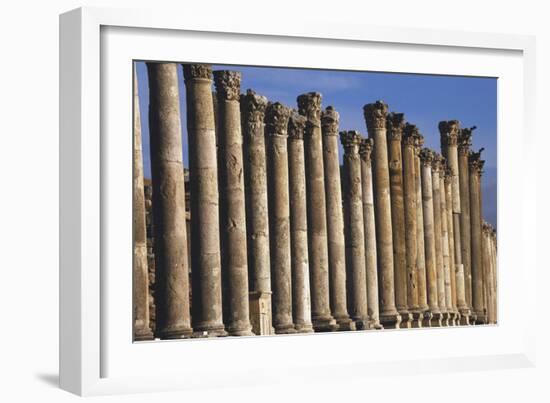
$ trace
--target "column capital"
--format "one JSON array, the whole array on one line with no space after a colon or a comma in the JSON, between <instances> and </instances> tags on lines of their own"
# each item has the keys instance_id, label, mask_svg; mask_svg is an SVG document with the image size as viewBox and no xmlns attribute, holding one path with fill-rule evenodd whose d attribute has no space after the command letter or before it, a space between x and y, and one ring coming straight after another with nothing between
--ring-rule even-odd
<instances>
[{"instance_id":1,"label":"column capital","mask_svg":"<svg viewBox=\"0 0 550 403\"><path fill-rule=\"evenodd\" d=\"M213 72L215 85L218 98L222 100L232 101L239 100L240 94L241 73L236 71L222 70Z\"/></svg>"},{"instance_id":2,"label":"column capital","mask_svg":"<svg viewBox=\"0 0 550 403\"><path fill-rule=\"evenodd\" d=\"M183 72L185 81L196 80L194 79L201 80L205 80L212 81L212 69L211 65L207 64L182 64L183 68Z\"/></svg>"},{"instance_id":3,"label":"column capital","mask_svg":"<svg viewBox=\"0 0 550 403\"><path fill-rule=\"evenodd\" d=\"M457 146L458 138L460 131L460 122L457 120L451 120L447 121L440 121L438 127L440 134L440 140L442 149L449 146Z\"/></svg>"},{"instance_id":4,"label":"column capital","mask_svg":"<svg viewBox=\"0 0 550 403\"><path fill-rule=\"evenodd\" d=\"M267 106L266 110L265 119L266 127L268 135L273 136L279 136L286 137L287 135L288 125L291 109L288 107L278 102L272 103L270 102Z\"/></svg>"},{"instance_id":5,"label":"column capital","mask_svg":"<svg viewBox=\"0 0 550 403\"><path fill-rule=\"evenodd\" d=\"M298 96L297 101L299 113L307 118L309 124L312 124L316 126L320 126L321 105L322 99L322 95L317 92L310 92Z\"/></svg>"},{"instance_id":6,"label":"column capital","mask_svg":"<svg viewBox=\"0 0 550 403\"><path fill-rule=\"evenodd\" d=\"M446 165L442 171L442 172L445 183L446 184L451 184L452 182L453 174L452 176L452 171L451 167L447 166Z\"/></svg>"},{"instance_id":7,"label":"column capital","mask_svg":"<svg viewBox=\"0 0 550 403\"><path fill-rule=\"evenodd\" d=\"M483 173L483 167L485 162L486 161L481 159L481 154L484 150L484 148L482 148L477 152L470 151L468 155L468 160L470 169L470 173L471 171L479 176Z\"/></svg>"},{"instance_id":8,"label":"column capital","mask_svg":"<svg viewBox=\"0 0 550 403\"><path fill-rule=\"evenodd\" d=\"M355 154L359 152L359 147L361 146L362 138L361 134L355 130L351 130L347 131L340 131L339 136L340 134L340 139L343 146L346 154Z\"/></svg>"},{"instance_id":9,"label":"column capital","mask_svg":"<svg viewBox=\"0 0 550 403\"><path fill-rule=\"evenodd\" d=\"M461 155L462 154L468 155L472 142L471 140L473 131L476 129L476 126L472 126L471 128L464 128L460 129L458 137L458 151Z\"/></svg>"},{"instance_id":10,"label":"column capital","mask_svg":"<svg viewBox=\"0 0 550 403\"><path fill-rule=\"evenodd\" d=\"M387 136L389 141L401 141L404 127L405 126L404 117L404 113L398 113L392 112L387 115L386 120Z\"/></svg>"},{"instance_id":11,"label":"column capital","mask_svg":"<svg viewBox=\"0 0 550 403\"><path fill-rule=\"evenodd\" d=\"M362 159L366 162L370 162L371 158L371 154L374 144L374 142L372 138L362 138L360 142L359 149L359 153Z\"/></svg>"},{"instance_id":12,"label":"column capital","mask_svg":"<svg viewBox=\"0 0 550 403\"><path fill-rule=\"evenodd\" d=\"M240 94L240 100L242 115L242 120L243 126L247 124L254 127L258 127L264 124L265 113L268 102L267 97L256 94L252 89L248 89L245 94ZM256 134L256 131L251 131L251 134Z\"/></svg>"},{"instance_id":13,"label":"column capital","mask_svg":"<svg viewBox=\"0 0 550 403\"><path fill-rule=\"evenodd\" d=\"M321 114L321 125L323 130L322 132L323 136L338 136L339 118L340 118L339 114L332 106L328 106Z\"/></svg>"},{"instance_id":14,"label":"column capital","mask_svg":"<svg viewBox=\"0 0 550 403\"><path fill-rule=\"evenodd\" d=\"M403 146L411 146L417 148L419 145L419 141L421 136L418 129L416 125L407 122L403 129ZM422 138L422 144L423 142L423 136Z\"/></svg>"},{"instance_id":15,"label":"column capital","mask_svg":"<svg viewBox=\"0 0 550 403\"><path fill-rule=\"evenodd\" d=\"M288 134L290 139L303 140L304 131L306 124L307 120L305 116L299 114L296 110L291 110L288 125Z\"/></svg>"},{"instance_id":16,"label":"column capital","mask_svg":"<svg viewBox=\"0 0 550 403\"><path fill-rule=\"evenodd\" d=\"M379 100L374 103L366 104L363 108L364 116L369 134L370 137L371 131L377 129L386 129L386 119L388 111L388 105Z\"/></svg>"},{"instance_id":17,"label":"column capital","mask_svg":"<svg viewBox=\"0 0 550 403\"><path fill-rule=\"evenodd\" d=\"M434 159L435 153L434 151L428 148L422 148L420 151L419 156L421 161L424 166L427 166L431 167Z\"/></svg>"}]
</instances>

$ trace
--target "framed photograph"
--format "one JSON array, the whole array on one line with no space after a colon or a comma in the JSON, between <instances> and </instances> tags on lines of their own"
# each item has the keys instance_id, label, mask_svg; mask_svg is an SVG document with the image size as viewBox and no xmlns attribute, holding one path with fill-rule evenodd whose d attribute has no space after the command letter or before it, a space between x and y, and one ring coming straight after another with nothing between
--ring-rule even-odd
<instances>
[{"instance_id":1,"label":"framed photograph","mask_svg":"<svg viewBox=\"0 0 550 403\"><path fill-rule=\"evenodd\" d=\"M535 328L517 324L534 313L536 267L528 234L534 231L531 210L536 184L513 162L526 157L533 132L534 38L523 36L328 24L305 20L301 26L209 21L166 12L83 8L60 16L60 235L60 381L62 388L80 395L144 392L374 376L533 366Z\"/></svg>"}]
</instances>

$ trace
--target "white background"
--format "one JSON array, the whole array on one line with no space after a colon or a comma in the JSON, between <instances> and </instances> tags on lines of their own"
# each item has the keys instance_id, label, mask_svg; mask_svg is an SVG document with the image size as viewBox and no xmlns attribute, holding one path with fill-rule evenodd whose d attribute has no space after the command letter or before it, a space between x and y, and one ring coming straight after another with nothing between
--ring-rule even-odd
<instances>
[{"instance_id":1,"label":"white background","mask_svg":"<svg viewBox=\"0 0 550 403\"><path fill-rule=\"evenodd\" d=\"M152 1L59 1L55 2L21 1L4 6L1 12L0 33L3 60L0 64L0 131L3 141L1 150L2 195L0 199L2 246L0 289L2 305L0 356L0 395L5 402L21 401L60 402L77 400L74 396L57 389L58 285L58 195L58 13L83 5L153 7ZM541 153L531 166L521 167L527 174L538 172L540 185L538 206L548 206L545 147L548 147L548 129L542 125L550 106L542 89L549 89L549 79L542 72L550 72L550 32L547 27L549 13L542 8L542 2L528 1L514 2L509 5L495 1L428 2L418 1L348 1L303 3L280 0L267 2L223 1L187 3L183 12L204 15L211 19L233 18L242 20L243 26L250 18L298 21L303 17L381 25L398 25L414 27L460 29L537 35L538 79L537 107L539 116L537 147ZM518 317L518 326L536 326L539 330L537 349L538 364L535 369L493 371L440 375L382 376L367 379L350 379L347 383L281 385L277 388L234 389L138 396L93 398L102 401L187 401L191 400L258 401L303 400L330 401L384 399L393 400L462 402L466 399L501 401L548 401L548 392L543 393L550 376L548 313L542 305L543 283L549 283L546 261L539 257L539 310L537 323L525 323ZM548 247L542 228L547 222L547 213L541 207L539 213L538 251L545 251ZM154 6L182 3L156 0Z\"/></svg>"}]
</instances>

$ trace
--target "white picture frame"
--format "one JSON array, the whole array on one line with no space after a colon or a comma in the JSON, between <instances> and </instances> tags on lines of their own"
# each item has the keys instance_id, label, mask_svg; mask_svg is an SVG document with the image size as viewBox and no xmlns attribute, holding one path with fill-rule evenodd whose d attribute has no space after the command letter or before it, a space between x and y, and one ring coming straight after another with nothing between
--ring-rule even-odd
<instances>
[{"instance_id":1,"label":"white picture frame","mask_svg":"<svg viewBox=\"0 0 550 403\"><path fill-rule=\"evenodd\" d=\"M534 155L535 38L528 36L339 24L304 19L300 25L247 21L246 26L234 20L198 19L189 15L150 10L128 10L82 8L60 15L60 387L80 395L146 392L286 382L316 381L411 373L426 373L534 366L536 326L517 326L514 319L520 311L525 323L535 323L536 278L535 247L528 234L535 234L535 175L524 177L506 163L511 156L527 161ZM485 327L342 333L320 335L131 343L131 299L130 295L131 257L131 208L124 214L131 192L131 117L131 61L135 59L183 61L182 42L195 60L215 63L271 65L276 54L281 66L338 68L435 73L499 76L498 122L499 132L498 168L499 184L499 326ZM307 59L302 53L308 46L331 51L334 57L319 60L312 51ZM421 348L407 349L407 343L417 346L441 344L441 348L425 351ZM212 51L209 46L231 43ZM318 354L338 349L338 354Z\"/></svg>"}]
</instances>

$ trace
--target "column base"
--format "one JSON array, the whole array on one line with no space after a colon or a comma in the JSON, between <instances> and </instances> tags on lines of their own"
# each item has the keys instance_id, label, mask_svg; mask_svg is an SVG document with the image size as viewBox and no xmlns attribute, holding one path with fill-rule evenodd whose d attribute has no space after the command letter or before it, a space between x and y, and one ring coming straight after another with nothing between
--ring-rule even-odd
<instances>
[{"instance_id":1,"label":"column base","mask_svg":"<svg viewBox=\"0 0 550 403\"><path fill-rule=\"evenodd\" d=\"M396 312L397 313L381 314L380 317L380 322L384 329L399 329L400 327L401 322L401 318L400 314Z\"/></svg>"},{"instance_id":2,"label":"column base","mask_svg":"<svg viewBox=\"0 0 550 403\"><path fill-rule=\"evenodd\" d=\"M279 325L275 325L275 334L293 334L297 333L296 328L295 330L294 324L290 323L290 324Z\"/></svg>"},{"instance_id":3,"label":"column base","mask_svg":"<svg viewBox=\"0 0 550 403\"><path fill-rule=\"evenodd\" d=\"M200 323L194 326L194 331L192 337L196 338L211 337L224 337L229 335L222 324L208 324Z\"/></svg>"},{"instance_id":4,"label":"column base","mask_svg":"<svg viewBox=\"0 0 550 403\"><path fill-rule=\"evenodd\" d=\"M446 312L442 313L442 325L443 327L447 327L451 325L449 324L450 320L450 314L449 312Z\"/></svg>"},{"instance_id":5,"label":"column base","mask_svg":"<svg viewBox=\"0 0 550 403\"><path fill-rule=\"evenodd\" d=\"M351 318L347 316L342 316L344 317L335 317L334 319L338 327L337 330L340 331L352 331L357 330L354 322Z\"/></svg>"},{"instance_id":6,"label":"column base","mask_svg":"<svg viewBox=\"0 0 550 403\"><path fill-rule=\"evenodd\" d=\"M422 321L422 327L432 327L432 322L433 316L432 312L428 311L424 311L426 312L423 312Z\"/></svg>"},{"instance_id":7,"label":"column base","mask_svg":"<svg viewBox=\"0 0 550 403\"><path fill-rule=\"evenodd\" d=\"M298 323L294 326L297 333L311 333L314 331L311 323Z\"/></svg>"},{"instance_id":8,"label":"column base","mask_svg":"<svg viewBox=\"0 0 550 403\"><path fill-rule=\"evenodd\" d=\"M419 311L416 311L412 312L412 320L411 327L414 328L420 328L422 327L423 317L423 313Z\"/></svg>"},{"instance_id":9,"label":"column base","mask_svg":"<svg viewBox=\"0 0 550 403\"><path fill-rule=\"evenodd\" d=\"M338 325L335 320L332 316L323 316L325 317L320 317L312 318L313 326L315 332L328 332L337 331L339 326Z\"/></svg>"},{"instance_id":10,"label":"column base","mask_svg":"<svg viewBox=\"0 0 550 403\"><path fill-rule=\"evenodd\" d=\"M385 328L381 325L379 320L377 319L369 319L369 329L380 330Z\"/></svg>"},{"instance_id":11,"label":"column base","mask_svg":"<svg viewBox=\"0 0 550 403\"><path fill-rule=\"evenodd\" d=\"M369 330L371 329L370 325L369 320L368 318L359 318L355 319L354 317L354 325L355 329L353 330Z\"/></svg>"},{"instance_id":12,"label":"column base","mask_svg":"<svg viewBox=\"0 0 550 403\"><path fill-rule=\"evenodd\" d=\"M412 328L413 316L412 312L410 312L407 310L398 311L401 318L400 328Z\"/></svg>"},{"instance_id":13,"label":"column base","mask_svg":"<svg viewBox=\"0 0 550 403\"><path fill-rule=\"evenodd\" d=\"M149 327L145 327L140 329L136 329L134 332L134 341L147 341L154 340L154 336L153 333Z\"/></svg>"},{"instance_id":14,"label":"column base","mask_svg":"<svg viewBox=\"0 0 550 403\"><path fill-rule=\"evenodd\" d=\"M443 325L443 314L440 312L434 312L436 313L432 313L431 326L432 327L442 327Z\"/></svg>"},{"instance_id":15,"label":"column base","mask_svg":"<svg viewBox=\"0 0 550 403\"><path fill-rule=\"evenodd\" d=\"M250 325L246 326L235 327L229 326L227 330L229 336L253 336L256 334L252 332L252 327L253 326Z\"/></svg>"},{"instance_id":16,"label":"column base","mask_svg":"<svg viewBox=\"0 0 550 403\"><path fill-rule=\"evenodd\" d=\"M465 326L470 325L470 310L466 308L461 308L459 312L460 312L460 324L461 326Z\"/></svg>"},{"instance_id":17,"label":"column base","mask_svg":"<svg viewBox=\"0 0 550 403\"><path fill-rule=\"evenodd\" d=\"M167 328L158 330L158 337L163 340L183 339L184 338L192 337L193 333L193 329L189 327L175 327L173 328Z\"/></svg>"},{"instance_id":18,"label":"column base","mask_svg":"<svg viewBox=\"0 0 550 403\"><path fill-rule=\"evenodd\" d=\"M482 325L487 324L487 316L483 313L476 313L475 318L474 324L477 325Z\"/></svg>"}]
</instances>

